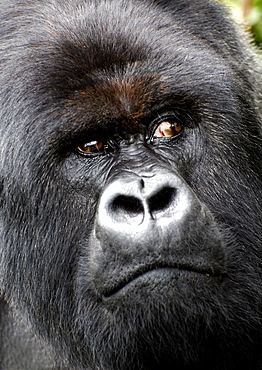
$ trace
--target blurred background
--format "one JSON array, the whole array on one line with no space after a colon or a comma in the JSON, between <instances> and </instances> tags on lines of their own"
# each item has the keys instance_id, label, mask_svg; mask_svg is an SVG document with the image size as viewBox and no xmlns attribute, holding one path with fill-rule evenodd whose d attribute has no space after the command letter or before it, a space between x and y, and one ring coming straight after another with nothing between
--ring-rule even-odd
<instances>
[{"instance_id":1,"label":"blurred background","mask_svg":"<svg viewBox=\"0 0 262 370\"><path fill-rule=\"evenodd\" d=\"M262 0L220 0L223 2L227 3L231 9L234 18L239 22L243 22L246 26L252 33L254 37L256 44L262 48Z\"/></svg>"}]
</instances>

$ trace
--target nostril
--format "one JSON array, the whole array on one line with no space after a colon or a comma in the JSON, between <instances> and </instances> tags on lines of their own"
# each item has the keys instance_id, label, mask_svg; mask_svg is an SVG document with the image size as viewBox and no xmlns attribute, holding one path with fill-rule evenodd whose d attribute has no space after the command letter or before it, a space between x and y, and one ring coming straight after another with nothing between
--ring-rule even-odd
<instances>
[{"instance_id":1,"label":"nostril","mask_svg":"<svg viewBox=\"0 0 262 370\"><path fill-rule=\"evenodd\" d=\"M143 205L141 201L135 197L122 195L119 195L113 200L111 205L111 209L114 213L119 214L123 213L131 215L133 214L134 216L140 213L144 213Z\"/></svg>"},{"instance_id":2,"label":"nostril","mask_svg":"<svg viewBox=\"0 0 262 370\"><path fill-rule=\"evenodd\" d=\"M149 198L148 203L149 210L152 215L155 211L156 212L162 211L168 208L173 202L176 196L176 189L171 187L164 187L159 191Z\"/></svg>"}]
</instances>

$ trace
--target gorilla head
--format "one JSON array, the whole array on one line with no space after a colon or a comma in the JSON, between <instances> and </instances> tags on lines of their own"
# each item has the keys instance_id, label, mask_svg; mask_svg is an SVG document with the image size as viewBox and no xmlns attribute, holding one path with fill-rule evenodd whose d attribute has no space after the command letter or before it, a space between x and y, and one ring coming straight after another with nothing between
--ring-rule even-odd
<instances>
[{"instance_id":1,"label":"gorilla head","mask_svg":"<svg viewBox=\"0 0 262 370\"><path fill-rule=\"evenodd\" d=\"M9 326L16 332L15 316L28 317L32 326L25 329L30 336L36 334L48 342L60 360L52 360L52 367L107 370L192 369L261 369L262 340L261 191L261 73L252 50L234 28L220 5L206 0L65 0L6 1L0 21L1 27L1 109L1 213L0 286L4 311L1 322L4 343L11 342ZM20 368L25 361L13 344L12 356L2 346L1 359L7 368ZM35 351L32 339L28 345L35 368L46 368L47 362Z\"/></svg>"}]
</instances>

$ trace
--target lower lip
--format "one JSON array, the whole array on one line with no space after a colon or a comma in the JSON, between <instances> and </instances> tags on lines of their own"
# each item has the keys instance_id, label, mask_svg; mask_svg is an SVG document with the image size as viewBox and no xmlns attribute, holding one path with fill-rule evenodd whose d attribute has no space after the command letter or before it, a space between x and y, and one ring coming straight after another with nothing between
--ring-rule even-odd
<instances>
[{"instance_id":1,"label":"lower lip","mask_svg":"<svg viewBox=\"0 0 262 370\"><path fill-rule=\"evenodd\" d=\"M197 278L204 279L210 279L214 277L211 273L188 269L167 267L149 270L139 275L122 286L112 291L108 294L104 296L104 300L108 300L115 297L120 295L122 296L127 294L133 290L140 290L144 287L148 289L149 286L153 288L160 285L165 286L171 286L180 279L183 278L183 280L188 281L194 279L194 282Z\"/></svg>"}]
</instances>

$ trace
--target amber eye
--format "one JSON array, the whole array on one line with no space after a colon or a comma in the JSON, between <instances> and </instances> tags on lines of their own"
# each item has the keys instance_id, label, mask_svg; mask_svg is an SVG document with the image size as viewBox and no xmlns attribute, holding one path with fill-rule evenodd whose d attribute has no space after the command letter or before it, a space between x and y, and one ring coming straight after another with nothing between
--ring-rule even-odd
<instances>
[{"instance_id":1,"label":"amber eye","mask_svg":"<svg viewBox=\"0 0 262 370\"><path fill-rule=\"evenodd\" d=\"M162 122L161 123L157 128L154 133L153 137L170 137L178 135L182 130L183 128L182 124L178 122L169 120L166 120Z\"/></svg>"},{"instance_id":2,"label":"amber eye","mask_svg":"<svg viewBox=\"0 0 262 370\"><path fill-rule=\"evenodd\" d=\"M85 154L96 154L102 152L108 148L108 145L101 139L97 140L96 140L84 143L81 145L77 147L77 149L80 153Z\"/></svg>"}]
</instances>

